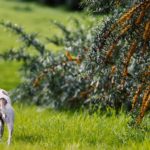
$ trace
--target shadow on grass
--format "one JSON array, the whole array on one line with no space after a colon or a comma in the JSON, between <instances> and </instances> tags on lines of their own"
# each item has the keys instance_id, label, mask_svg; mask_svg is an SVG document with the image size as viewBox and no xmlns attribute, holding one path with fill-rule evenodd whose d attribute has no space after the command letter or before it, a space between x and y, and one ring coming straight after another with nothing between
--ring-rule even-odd
<instances>
[{"instance_id":1,"label":"shadow on grass","mask_svg":"<svg viewBox=\"0 0 150 150\"><path fill-rule=\"evenodd\" d=\"M44 135L37 134L33 134L31 135L16 135L14 136L15 140L15 141L20 142L28 143L33 144L39 143L42 142L42 144L45 140L46 142L46 137L42 136Z\"/></svg>"},{"instance_id":2,"label":"shadow on grass","mask_svg":"<svg viewBox=\"0 0 150 150\"><path fill-rule=\"evenodd\" d=\"M34 9L29 6L19 7L21 6L15 6L12 8L16 11L27 12L29 12L34 11L32 10Z\"/></svg>"}]
</instances>

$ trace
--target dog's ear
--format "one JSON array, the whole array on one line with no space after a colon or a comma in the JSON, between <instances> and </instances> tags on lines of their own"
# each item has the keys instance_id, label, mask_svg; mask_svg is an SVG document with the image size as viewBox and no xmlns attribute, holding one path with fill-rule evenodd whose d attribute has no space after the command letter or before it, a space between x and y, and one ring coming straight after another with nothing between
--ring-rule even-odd
<instances>
[{"instance_id":1,"label":"dog's ear","mask_svg":"<svg viewBox=\"0 0 150 150\"><path fill-rule=\"evenodd\" d=\"M3 90L2 92L4 95L8 96L8 93L7 92Z\"/></svg>"}]
</instances>

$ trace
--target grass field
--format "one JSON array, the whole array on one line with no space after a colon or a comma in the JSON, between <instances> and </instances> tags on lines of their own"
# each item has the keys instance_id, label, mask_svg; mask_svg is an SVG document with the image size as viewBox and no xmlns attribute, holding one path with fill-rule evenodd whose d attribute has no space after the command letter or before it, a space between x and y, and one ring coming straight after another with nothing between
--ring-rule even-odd
<instances>
[{"instance_id":1,"label":"grass field","mask_svg":"<svg viewBox=\"0 0 150 150\"><path fill-rule=\"evenodd\" d=\"M7 136L7 132L5 132L4 139L0 145L1 150L9 149L14 150L21 150L19 149L28 150L83 150L143 150L149 150L150 142L149 144L150 136L147 129L130 128L128 125L129 117L127 117L123 114L117 117L114 115L110 116L112 117L100 116L97 114L89 115L85 112L59 112L52 110L45 110L41 108L33 107L35 106L28 107L17 104L15 108L16 117L15 128L11 148L7 148L5 145ZM147 122L147 127L150 127L150 123L147 117L144 121L146 125Z\"/></svg>"},{"instance_id":2,"label":"grass field","mask_svg":"<svg viewBox=\"0 0 150 150\"><path fill-rule=\"evenodd\" d=\"M85 14L76 12L68 12L63 8L58 8L60 9L53 7L49 8L49 7L39 5L35 3L15 2L15 0L0 0L0 20L9 21L10 21L21 26L28 32L34 32L39 34L39 37L41 37L45 36L50 37L55 34L60 34L56 28L52 25L51 26L50 20L55 20L65 24L67 24L70 18L71 17L80 18L84 16L85 16ZM0 34L1 32L0 41L1 45L0 46L0 51L3 51L11 47L13 47L19 44L20 41L17 41L15 36L9 33L10 32L6 33L6 29L5 31L4 28L0 27Z\"/></svg>"},{"instance_id":3,"label":"grass field","mask_svg":"<svg viewBox=\"0 0 150 150\"><path fill-rule=\"evenodd\" d=\"M6 131L2 142L0 142L0 150L60 150L81 150L79 149L88 150L150 150L150 121L148 117L144 120L141 128L132 128L128 126L129 117L123 114L117 117L118 116L113 115L109 117L103 116L99 116L97 113L91 116L84 112L60 112L48 109L44 109L33 106L26 106L19 104L15 104L15 127L12 144L10 147L6 147L7 133ZM39 32L39 37L46 36L51 36L56 33L60 34L52 25L51 27L49 20L53 19L67 24L69 16L77 17L80 18L84 14L80 13L67 12L62 8L58 9L45 7L32 3L14 2L10 0L0 0L0 20L8 20L13 22L19 24L25 28L27 32ZM8 62L0 61L0 67L1 71L0 76L0 88L3 88L7 90L10 90L14 88L19 84L21 78L18 69L21 64L14 62ZM15 46L19 45L20 43L15 36L4 30L4 28L0 27L0 52L4 51Z\"/></svg>"}]
</instances>

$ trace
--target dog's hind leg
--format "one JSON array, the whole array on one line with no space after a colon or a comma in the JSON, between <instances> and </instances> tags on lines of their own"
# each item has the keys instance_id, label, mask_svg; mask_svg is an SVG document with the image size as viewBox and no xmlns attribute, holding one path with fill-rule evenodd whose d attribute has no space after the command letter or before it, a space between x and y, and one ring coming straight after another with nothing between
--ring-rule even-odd
<instances>
[{"instance_id":1,"label":"dog's hind leg","mask_svg":"<svg viewBox=\"0 0 150 150\"><path fill-rule=\"evenodd\" d=\"M4 131L4 122L0 117L0 141L2 139Z\"/></svg>"}]
</instances>

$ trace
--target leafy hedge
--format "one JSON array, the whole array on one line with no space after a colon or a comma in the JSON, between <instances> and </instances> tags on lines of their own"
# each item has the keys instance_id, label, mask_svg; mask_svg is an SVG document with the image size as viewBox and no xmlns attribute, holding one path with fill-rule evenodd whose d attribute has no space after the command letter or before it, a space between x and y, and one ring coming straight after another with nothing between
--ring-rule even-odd
<instances>
[{"instance_id":1,"label":"leafy hedge","mask_svg":"<svg viewBox=\"0 0 150 150\"><path fill-rule=\"evenodd\" d=\"M106 0L108 1L102 0L82 0L81 5L86 6L86 10L89 12L91 12L95 14L106 13L114 13L114 9L115 10L121 9L127 7L133 3L134 1L129 0L123 1L125 0Z\"/></svg>"},{"instance_id":2,"label":"leafy hedge","mask_svg":"<svg viewBox=\"0 0 150 150\"><path fill-rule=\"evenodd\" d=\"M1 55L1 58L23 60L23 74L25 79L17 89L14 94L17 99L29 101L39 105L49 105L56 108L78 108L86 104L104 110L110 107L115 108L117 112L123 105L128 110L130 110L138 116L136 122L139 124L147 110L149 112L150 100L150 58L150 50L149 52L150 44L150 24L149 20L150 16L150 1L145 0L131 5L129 9L123 10L123 12L114 11L114 15L104 21L103 25L98 25L91 29L93 27L92 23L89 29L83 27L78 20L74 20L77 27L76 30L69 30L61 24L55 22L54 24L61 29L64 34L64 38L56 36L52 39L47 40L57 45L62 45L67 49L66 54L53 54L45 48L45 44L43 44L37 39L35 34L28 34L21 28L10 23L1 22L2 25L18 34L24 43L22 47L17 51L11 50L6 53ZM25 50L30 47L33 47L38 53L38 55L32 56Z\"/></svg>"},{"instance_id":3,"label":"leafy hedge","mask_svg":"<svg viewBox=\"0 0 150 150\"><path fill-rule=\"evenodd\" d=\"M59 46L63 44L66 48L74 51L74 57L73 58L69 52L65 54L56 54L45 48L46 43L44 44L39 41L36 37L36 34L28 34L20 27L9 22L3 22L0 24L6 27L6 28L19 35L23 42L22 46L18 49L13 49L3 54L1 54L1 58L3 58L6 60L15 60L24 62L22 68L22 73L25 78L21 84L14 92L14 100L19 100L27 102L36 103L34 104L40 105L49 106L57 108L77 108L83 104L84 98L81 93L85 91L86 87L87 89L90 81L79 79L79 75L81 72L80 63L80 59L84 59L82 55L77 59L75 55L82 54L81 52L84 47L90 45L89 40L86 36L91 33L84 29L84 25L80 26L80 22L76 19L72 19L76 27L76 31L69 31L66 27L59 23L53 22L54 25L61 29L65 36L62 38L55 36L51 39L47 37L47 42L53 43ZM33 55L26 49L33 48L37 54ZM74 49L78 49L75 51L70 47L74 42ZM79 39L82 37L84 39ZM92 27L92 21L91 24ZM80 49L77 48L80 47Z\"/></svg>"},{"instance_id":4,"label":"leafy hedge","mask_svg":"<svg viewBox=\"0 0 150 150\"><path fill-rule=\"evenodd\" d=\"M94 90L89 97L89 99L94 101L94 103L101 103L106 106L110 105L117 109L123 104L127 105L132 102L132 111L137 113L139 109L140 113L137 122L140 122L144 115L147 109L149 111L150 99L150 67L150 42L150 20L149 22L150 14L150 3L148 0L144 0L144 1L133 4L130 8L121 13L115 14L106 21L101 29L99 26L96 30L96 36L95 36L92 49L89 52L85 63L87 67L86 68L87 75L91 80L92 85L95 87Z\"/></svg>"}]
</instances>

